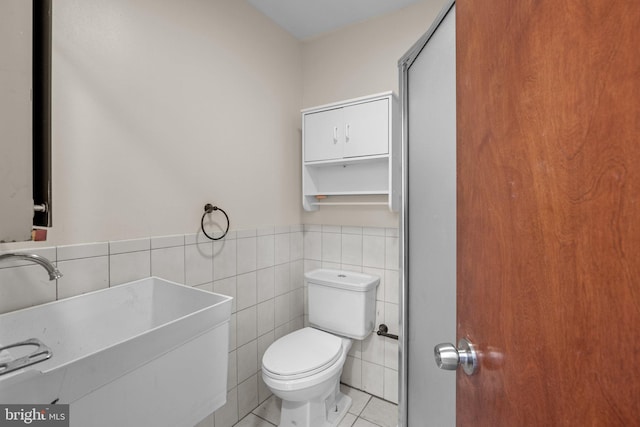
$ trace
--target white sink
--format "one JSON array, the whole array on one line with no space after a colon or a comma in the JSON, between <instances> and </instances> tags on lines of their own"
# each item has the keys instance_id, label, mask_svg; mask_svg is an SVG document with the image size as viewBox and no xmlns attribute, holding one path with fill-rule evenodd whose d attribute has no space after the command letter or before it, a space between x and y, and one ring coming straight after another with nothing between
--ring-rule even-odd
<instances>
[{"instance_id":1,"label":"white sink","mask_svg":"<svg viewBox=\"0 0 640 427\"><path fill-rule=\"evenodd\" d=\"M191 426L225 403L228 357L228 334L232 298L152 277L100 291L0 315L0 347L35 338L51 349L52 356L48 359L12 372L2 374L1 363L25 355L24 349L36 347L9 348L0 354L0 402L49 404L53 402L71 404L71 426L142 425ZM105 404L114 410L104 417ZM96 420L96 411L102 415Z\"/></svg>"}]
</instances>

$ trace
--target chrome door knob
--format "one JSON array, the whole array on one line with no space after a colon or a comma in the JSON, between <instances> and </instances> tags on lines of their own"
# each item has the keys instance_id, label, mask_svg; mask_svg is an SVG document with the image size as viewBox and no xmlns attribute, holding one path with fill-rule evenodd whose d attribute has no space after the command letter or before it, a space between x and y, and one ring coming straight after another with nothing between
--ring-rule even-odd
<instances>
[{"instance_id":1,"label":"chrome door knob","mask_svg":"<svg viewBox=\"0 0 640 427\"><path fill-rule=\"evenodd\" d=\"M464 338L459 341L457 349L452 343L444 343L436 345L434 349L434 355L437 367L446 370L455 370L461 365L464 371L468 375L472 375L478 371L478 362L477 353L473 344Z\"/></svg>"},{"instance_id":2,"label":"chrome door knob","mask_svg":"<svg viewBox=\"0 0 640 427\"><path fill-rule=\"evenodd\" d=\"M434 349L434 355L436 363L439 369L448 370L456 370L458 367L460 359L457 348L453 344L449 343L444 343L437 345Z\"/></svg>"}]
</instances>

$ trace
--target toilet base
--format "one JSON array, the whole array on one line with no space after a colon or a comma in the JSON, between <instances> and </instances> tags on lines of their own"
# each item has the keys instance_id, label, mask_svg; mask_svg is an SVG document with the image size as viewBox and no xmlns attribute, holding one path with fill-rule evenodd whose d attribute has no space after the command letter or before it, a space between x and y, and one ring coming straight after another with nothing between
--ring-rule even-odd
<instances>
[{"instance_id":1,"label":"toilet base","mask_svg":"<svg viewBox=\"0 0 640 427\"><path fill-rule=\"evenodd\" d=\"M342 420L351 406L352 398L340 392L338 383L337 385L328 396L323 396L309 401L301 402L282 400L280 427L336 427Z\"/></svg>"},{"instance_id":2,"label":"toilet base","mask_svg":"<svg viewBox=\"0 0 640 427\"><path fill-rule=\"evenodd\" d=\"M338 425L342 420L347 413L349 408L351 407L352 402L352 398L338 391L338 395L336 398L335 406L333 410L329 410L327 416L327 421L329 426L334 427Z\"/></svg>"}]
</instances>

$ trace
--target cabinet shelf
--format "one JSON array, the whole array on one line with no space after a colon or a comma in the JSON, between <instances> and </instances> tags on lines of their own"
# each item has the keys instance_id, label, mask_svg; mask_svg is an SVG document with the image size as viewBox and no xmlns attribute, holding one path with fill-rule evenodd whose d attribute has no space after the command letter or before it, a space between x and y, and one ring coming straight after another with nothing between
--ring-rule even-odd
<instances>
[{"instance_id":1,"label":"cabinet shelf","mask_svg":"<svg viewBox=\"0 0 640 427\"><path fill-rule=\"evenodd\" d=\"M303 207L307 210L317 210L321 205L332 206L365 204L365 206L388 205L390 210L398 211L400 187L399 119L397 101L391 92L384 93L308 109L302 110L303 143L302 158L302 183ZM336 202L320 201L314 196L366 196L369 195L386 196L386 202Z\"/></svg>"},{"instance_id":2,"label":"cabinet shelf","mask_svg":"<svg viewBox=\"0 0 640 427\"><path fill-rule=\"evenodd\" d=\"M386 206L389 204L386 202L316 202L310 204L313 206Z\"/></svg>"},{"instance_id":3,"label":"cabinet shelf","mask_svg":"<svg viewBox=\"0 0 640 427\"><path fill-rule=\"evenodd\" d=\"M310 193L306 193L305 196L347 196L368 195L388 195L390 191L386 190L381 190L363 191L359 190L357 191L342 191L332 192Z\"/></svg>"},{"instance_id":4,"label":"cabinet shelf","mask_svg":"<svg viewBox=\"0 0 640 427\"><path fill-rule=\"evenodd\" d=\"M314 161L308 162L304 162L305 166L310 167L320 167L328 165L346 165L360 163L364 163L376 160L382 159L386 160L389 159L389 155L385 154L386 155L379 155L363 156L346 158L323 160Z\"/></svg>"}]
</instances>

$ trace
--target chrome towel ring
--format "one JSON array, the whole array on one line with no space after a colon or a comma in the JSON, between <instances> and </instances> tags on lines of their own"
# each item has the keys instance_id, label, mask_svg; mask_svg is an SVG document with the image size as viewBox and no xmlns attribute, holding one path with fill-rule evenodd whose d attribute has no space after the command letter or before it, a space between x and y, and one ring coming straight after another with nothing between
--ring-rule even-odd
<instances>
[{"instance_id":1,"label":"chrome towel ring","mask_svg":"<svg viewBox=\"0 0 640 427\"><path fill-rule=\"evenodd\" d=\"M204 213L201 219L201 229L205 236L211 240L219 240L225 237L229 230L230 223L229 218L225 211L218 207L208 203L204 207ZM223 213L226 219L227 224L226 228L224 232L221 236L216 238L211 236L205 231L204 224L204 220L206 215L211 213L214 211L219 211Z\"/></svg>"}]
</instances>

